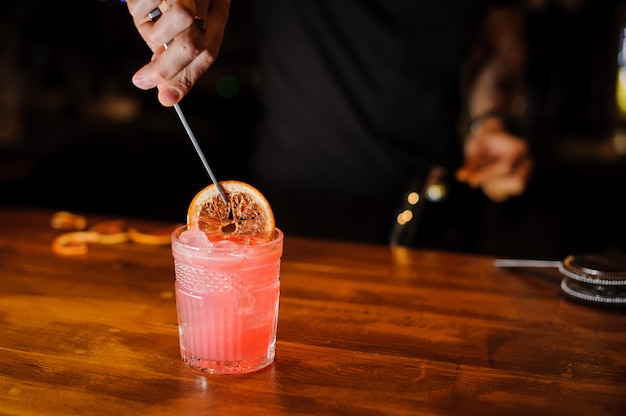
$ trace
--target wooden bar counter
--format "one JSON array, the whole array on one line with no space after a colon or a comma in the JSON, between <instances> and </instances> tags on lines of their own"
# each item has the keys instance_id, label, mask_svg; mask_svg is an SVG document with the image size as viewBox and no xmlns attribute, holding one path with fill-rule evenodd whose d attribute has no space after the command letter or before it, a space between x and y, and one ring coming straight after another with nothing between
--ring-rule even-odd
<instances>
[{"instance_id":1,"label":"wooden bar counter","mask_svg":"<svg viewBox=\"0 0 626 416\"><path fill-rule=\"evenodd\" d=\"M170 247L133 243L91 245L87 255L64 256L53 253L50 242L63 231L50 227L51 211L1 205L0 209L0 415L261 415L617 415L626 415L626 315L623 310L596 307L569 300L562 295L558 270L506 270L493 268L493 257L302 239L287 235L282 265L280 309L275 363L261 371L241 376L205 374L188 368L180 359L174 291L174 273ZM127 218L128 224L146 228L157 224ZM86 214L89 224L113 218Z\"/></svg>"}]
</instances>

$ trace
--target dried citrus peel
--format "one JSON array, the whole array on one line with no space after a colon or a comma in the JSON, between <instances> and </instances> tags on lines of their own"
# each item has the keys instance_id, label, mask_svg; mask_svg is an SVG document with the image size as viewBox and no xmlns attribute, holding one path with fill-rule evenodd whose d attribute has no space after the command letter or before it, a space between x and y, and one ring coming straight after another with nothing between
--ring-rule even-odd
<instances>
[{"instance_id":1,"label":"dried citrus peel","mask_svg":"<svg viewBox=\"0 0 626 416\"><path fill-rule=\"evenodd\" d=\"M81 230L85 228L87 224L86 217L67 211L58 211L53 214L50 220L50 224L52 228L59 229L66 229Z\"/></svg>"},{"instance_id":2,"label":"dried citrus peel","mask_svg":"<svg viewBox=\"0 0 626 416\"><path fill-rule=\"evenodd\" d=\"M98 223L91 227L90 226L90 231L94 231L99 233L101 237L99 244L117 244L125 242L129 240L126 224L124 220L111 220Z\"/></svg>"},{"instance_id":3,"label":"dried citrus peel","mask_svg":"<svg viewBox=\"0 0 626 416\"><path fill-rule=\"evenodd\" d=\"M118 244L130 241L142 244L157 245L165 245L170 243L171 233L179 224L152 229L145 231L133 227L129 228L124 220L116 219L97 223L90 227L88 231L75 231L67 232L56 237L51 244L52 249L55 253L63 255L77 255L86 254L89 250L89 244ZM52 215L50 223L53 228L62 229L72 229L76 227L85 228L88 220L84 217L67 211L58 211Z\"/></svg>"},{"instance_id":4,"label":"dried citrus peel","mask_svg":"<svg viewBox=\"0 0 626 416\"><path fill-rule=\"evenodd\" d=\"M93 243L99 243L101 239L101 235L94 231L76 231L62 234L56 237L52 243L52 249L55 253L63 255L80 255L88 253L88 244Z\"/></svg>"},{"instance_id":5,"label":"dried citrus peel","mask_svg":"<svg viewBox=\"0 0 626 416\"><path fill-rule=\"evenodd\" d=\"M141 231L136 228L128 228L128 236L131 241L136 242L141 244L154 245L161 245L170 244L171 240L171 234L175 228L177 228L181 225L175 225L177 226L165 227L158 229L154 229L146 231Z\"/></svg>"}]
</instances>

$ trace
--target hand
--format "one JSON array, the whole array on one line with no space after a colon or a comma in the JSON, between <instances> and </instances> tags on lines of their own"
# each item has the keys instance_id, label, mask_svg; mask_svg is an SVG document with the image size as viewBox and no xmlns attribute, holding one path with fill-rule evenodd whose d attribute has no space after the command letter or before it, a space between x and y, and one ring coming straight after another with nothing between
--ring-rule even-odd
<instances>
[{"instance_id":1,"label":"hand","mask_svg":"<svg viewBox=\"0 0 626 416\"><path fill-rule=\"evenodd\" d=\"M489 198L496 202L501 202L514 196L522 194L525 190L533 168L533 163L526 141L508 132L500 119L490 118L484 121L477 131L473 132L467 139L465 145L465 164L456 173L457 180L464 182L474 188L480 187Z\"/></svg>"},{"instance_id":2,"label":"hand","mask_svg":"<svg viewBox=\"0 0 626 416\"><path fill-rule=\"evenodd\" d=\"M220 49L230 9L230 0L125 0L131 15L139 33L153 53L151 61L134 74L132 81L138 88L146 90L158 87L158 101L165 106L172 106L181 100L215 61ZM151 19L149 15L158 8L161 13L160 17ZM206 23L206 30L204 33L198 22L196 16Z\"/></svg>"}]
</instances>

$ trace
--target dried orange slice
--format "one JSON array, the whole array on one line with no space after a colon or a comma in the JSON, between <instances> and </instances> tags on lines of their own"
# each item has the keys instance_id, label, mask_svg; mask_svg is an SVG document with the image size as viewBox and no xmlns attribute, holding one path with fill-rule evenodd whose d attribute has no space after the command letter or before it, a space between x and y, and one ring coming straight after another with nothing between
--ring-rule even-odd
<instances>
[{"instance_id":1,"label":"dried orange slice","mask_svg":"<svg viewBox=\"0 0 626 416\"><path fill-rule=\"evenodd\" d=\"M257 237L269 240L273 238L275 224L273 212L270 205L265 197L259 190L248 184L240 181L230 180L219 183L226 196L227 202L226 204L214 184L209 185L196 194L189 206L187 216L187 227L196 228L205 232L210 238L214 237L247 236Z\"/></svg>"}]
</instances>

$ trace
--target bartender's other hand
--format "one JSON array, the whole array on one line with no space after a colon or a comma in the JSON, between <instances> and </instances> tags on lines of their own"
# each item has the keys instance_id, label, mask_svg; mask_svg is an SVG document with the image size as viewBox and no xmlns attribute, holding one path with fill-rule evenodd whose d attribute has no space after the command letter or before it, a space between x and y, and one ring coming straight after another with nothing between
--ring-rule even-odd
<instances>
[{"instance_id":1,"label":"bartender's other hand","mask_svg":"<svg viewBox=\"0 0 626 416\"><path fill-rule=\"evenodd\" d=\"M172 106L181 100L215 61L219 52L229 14L230 0L126 0L130 14L139 33L153 53L151 61L134 74L132 81L134 85L143 90L158 87L158 101L165 106ZM159 17L151 19L149 15L158 15L157 7L161 13ZM206 25L206 30L202 29L203 21Z\"/></svg>"},{"instance_id":2,"label":"bartender's other hand","mask_svg":"<svg viewBox=\"0 0 626 416\"><path fill-rule=\"evenodd\" d=\"M484 121L481 126L466 139L464 152L465 156L465 164L456 173L456 178L474 188L480 187L487 196L495 202L502 202L512 197L520 195L525 191L532 172L533 161L530 155L527 142L523 139L508 132L500 119L490 118Z\"/></svg>"}]
</instances>

